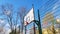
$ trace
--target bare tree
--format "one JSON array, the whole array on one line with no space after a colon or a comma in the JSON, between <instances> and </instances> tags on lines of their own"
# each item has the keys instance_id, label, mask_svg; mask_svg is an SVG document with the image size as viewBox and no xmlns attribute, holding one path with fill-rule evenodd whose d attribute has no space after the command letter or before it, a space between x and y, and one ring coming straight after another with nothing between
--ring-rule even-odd
<instances>
[{"instance_id":1,"label":"bare tree","mask_svg":"<svg viewBox=\"0 0 60 34\"><path fill-rule=\"evenodd\" d=\"M1 13L7 17L7 20L10 26L12 32L15 31L15 34L16 34L16 31L17 27L16 29L18 21L18 20L20 16L21 25L22 23L21 31L23 34L23 25L24 25L23 21L26 10L26 8L24 7L19 8L15 19L17 20L12 19L14 18L13 14L14 16L13 9L13 5L11 4L7 4L5 5L1 5L1 8L3 13ZM15 25L15 30L13 30L14 28ZM13 27L13 25L14 25L14 26Z\"/></svg>"},{"instance_id":2,"label":"bare tree","mask_svg":"<svg viewBox=\"0 0 60 34\"><path fill-rule=\"evenodd\" d=\"M12 32L10 34L12 33L13 34L15 33L16 34L16 31L18 26L17 25L19 17L17 12L15 16L16 16L15 21L14 18L13 14L14 16L13 9L13 5L11 4L5 4L7 5L2 5L1 8L3 13L2 14L6 16L7 16L7 20L10 26Z\"/></svg>"},{"instance_id":3,"label":"bare tree","mask_svg":"<svg viewBox=\"0 0 60 34\"><path fill-rule=\"evenodd\" d=\"M23 30L24 24L24 17L26 12L26 8L24 7L22 7L18 9L18 13L20 17L20 20L22 25L21 29L21 33L23 34Z\"/></svg>"},{"instance_id":4,"label":"bare tree","mask_svg":"<svg viewBox=\"0 0 60 34\"><path fill-rule=\"evenodd\" d=\"M10 26L11 30L13 29L12 26L12 15L13 17L12 13L13 9L12 4L8 4L4 5L1 5L1 8L3 13L2 14L7 16L7 20Z\"/></svg>"}]
</instances>

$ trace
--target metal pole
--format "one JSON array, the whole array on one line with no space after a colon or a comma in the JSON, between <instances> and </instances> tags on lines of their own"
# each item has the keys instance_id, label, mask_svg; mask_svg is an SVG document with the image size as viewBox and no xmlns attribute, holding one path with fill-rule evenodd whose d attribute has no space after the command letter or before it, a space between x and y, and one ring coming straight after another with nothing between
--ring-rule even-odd
<instances>
[{"instance_id":1,"label":"metal pole","mask_svg":"<svg viewBox=\"0 0 60 34\"><path fill-rule=\"evenodd\" d=\"M26 34L26 25L25 27L25 34Z\"/></svg>"},{"instance_id":2,"label":"metal pole","mask_svg":"<svg viewBox=\"0 0 60 34\"><path fill-rule=\"evenodd\" d=\"M33 23L34 33L35 34L35 23Z\"/></svg>"},{"instance_id":3,"label":"metal pole","mask_svg":"<svg viewBox=\"0 0 60 34\"><path fill-rule=\"evenodd\" d=\"M38 26L39 34L42 34L41 24L40 20L40 16L39 11L38 9L38 20L39 18Z\"/></svg>"},{"instance_id":4,"label":"metal pole","mask_svg":"<svg viewBox=\"0 0 60 34\"><path fill-rule=\"evenodd\" d=\"M34 34L35 34L35 23L37 22L33 23L34 27ZM34 4L32 4L33 10L33 15L34 13ZM34 18L35 20L35 16L34 14Z\"/></svg>"}]
</instances>

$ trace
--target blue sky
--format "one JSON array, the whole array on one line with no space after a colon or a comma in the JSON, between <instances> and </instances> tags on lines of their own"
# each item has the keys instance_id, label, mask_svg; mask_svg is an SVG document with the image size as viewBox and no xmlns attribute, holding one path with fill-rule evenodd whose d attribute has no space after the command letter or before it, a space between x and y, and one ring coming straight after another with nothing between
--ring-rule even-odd
<instances>
[{"instance_id":1,"label":"blue sky","mask_svg":"<svg viewBox=\"0 0 60 34\"><path fill-rule=\"evenodd\" d=\"M16 13L19 7L25 7L27 12L32 8L32 4L34 4L34 10L37 15L36 11L37 13L37 9L39 9L40 5L38 4L41 4L41 0L0 0L0 5L12 4L13 6L13 12ZM10 29L7 27L9 27L7 23L6 24L5 28ZM0 16L1 19L3 17L4 19L4 16ZM16 17L15 13L14 15L14 19ZM1 11L0 13L2 12L0 8L0 12ZM19 24L20 24L20 23L19 22Z\"/></svg>"},{"instance_id":2,"label":"blue sky","mask_svg":"<svg viewBox=\"0 0 60 34\"><path fill-rule=\"evenodd\" d=\"M42 1L43 0L0 0L0 5L6 5L8 2L8 4L12 4L13 6L13 11L16 13L19 7L25 7L27 12L32 8L32 4L34 4L34 6L35 16L37 13L37 9L39 9L39 8L42 4L41 5Z\"/></svg>"},{"instance_id":3,"label":"blue sky","mask_svg":"<svg viewBox=\"0 0 60 34\"><path fill-rule=\"evenodd\" d=\"M0 0L0 5L12 4L13 6L13 11L16 12L17 12L18 8L21 7L25 7L27 10L28 11L32 8L32 4L34 4L34 11L38 11L37 10L39 7L40 0Z\"/></svg>"},{"instance_id":4,"label":"blue sky","mask_svg":"<svg viewBox=\"0 0 60 34\"><path fill-rule=\"evenodd\" d=\"M47 1L43 0L0 0L0 5L4 5L8 3L8 4L12 4L13 6L14 13L15 11L16 13L19 7L24 7L22 6L26 7L27 11L32 8L32 4L34 4L34 7L35 15L37 15L37 9L39 9L42 5L43 7L44 3L45 3L50 0L45 0ZM41 11L41 13L42 13L42 12Z\"/></svg>"},{"instance_id":5,"label":"blue sky","mask_svg":"<svg viewBox=\"0 0 60 34\"><path fill-rule=\"evenodd\" d=\"M14 9L18 10L16 9L23 6L25 7L29 10L28 8L31 8L33 3L35 7L36 6L35 8L37 9L38 8L38 4L40 0L0 0L0 5L3 4L10 3L8 4L13 4L14 8Z\"/></svg>"}]
</instances>

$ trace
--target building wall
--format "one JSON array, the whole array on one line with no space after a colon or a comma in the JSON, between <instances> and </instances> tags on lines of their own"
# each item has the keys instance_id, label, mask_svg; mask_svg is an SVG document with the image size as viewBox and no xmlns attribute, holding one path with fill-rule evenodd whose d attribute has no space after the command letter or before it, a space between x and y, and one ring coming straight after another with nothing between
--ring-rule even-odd
<instances>
[{"instance_id":1,"label":"building wall","mask_svg":"<svg viewBox=\"0 0 60 34\"><path fill-rule=\"evenodd\" d=\"M45 31L45 33L42 34L48 34L48 32L47 31L49 31L50 34L54 34L54 32L51 31L55 31L55 33L57 34L57 33L60 33L60 32L59 32L60 31L59 29L60 29L60 0L49 0L43 4L39 10L40 10L41 24L42 25L42 32L44 32ZM56 33L56 32L58 32ZM49 28L50 27L50 28ZM45 29L45 30L44 29ZM54 29L54 30L53 29ZM59 31L58 30L59 30Z\"/></svg>"}]
</instances>

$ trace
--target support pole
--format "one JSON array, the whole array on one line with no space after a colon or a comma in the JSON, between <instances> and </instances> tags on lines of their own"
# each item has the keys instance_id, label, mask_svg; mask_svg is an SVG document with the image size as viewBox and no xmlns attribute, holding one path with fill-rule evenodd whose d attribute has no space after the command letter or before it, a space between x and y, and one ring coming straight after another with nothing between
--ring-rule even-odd
<instances>
[{"instance_id":1,"label":"support pole","mask_svg":"<svg viewBox=\"0 0 60 34\"><path fill-rule=\"evenodd\" d=\"M33 23L34 29L34 34L36 34L35 31L35 23Z\"/></svg>"},{"instance_id":2,"label":"support pole","mask_svg":"<svg viewBox=\"0 0 60 34\"><path fill-rule=\"evenodd\" d=\"M39 34L42 34L41 24L40 19L40 14L39 13L40 13L38 9L38 19L39 19L38 26Z\"/></svg>"},{"instance_id":3,"label":"support pole","mask_svg":"<svg viewBox=\"0 0 60 34\"><path fill-rule=\"evenodd\" d=\"M25 34L26 34L26 25L25 27Z\"/></svg>"}]
</instances>

